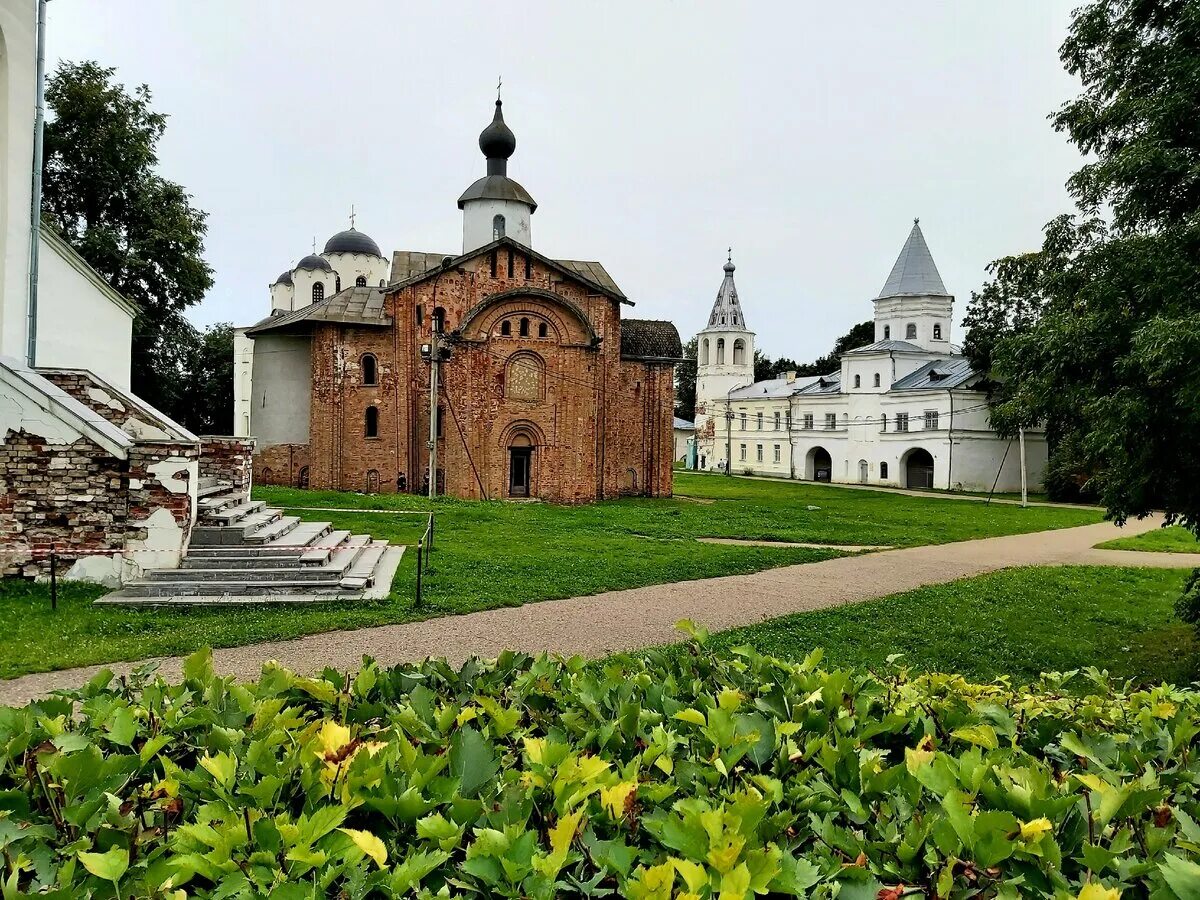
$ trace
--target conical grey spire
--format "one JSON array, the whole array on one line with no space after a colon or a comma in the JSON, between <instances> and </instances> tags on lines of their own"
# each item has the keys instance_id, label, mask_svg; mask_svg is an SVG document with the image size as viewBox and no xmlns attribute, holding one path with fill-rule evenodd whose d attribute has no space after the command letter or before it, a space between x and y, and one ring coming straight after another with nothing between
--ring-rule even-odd
<instances>
[{"instance_id":1,"label":"conical grey spire","mask_svg":"<svg viewBox=\"0 0 1200 900\"><path fill-rule=\"evenodd\" d=\"M882 289L876 299L898 296L950 296L946 290L920 228L918 219L914 219L912 229Z\"/></svg>"},{"instance_id":2,"label":"conical grey spire","mask_svg":"<svg viewBox=\"0 0 1200 900\"><path fill-rule=\"evenodd\" d=\"M723 268L725 275L710 315L708 328L721 328L722 326L738 330L748 330L738 300L738 296L733 275L736 268L732 262L730 249L729 257Z\"/></svg>"}]
</instances>

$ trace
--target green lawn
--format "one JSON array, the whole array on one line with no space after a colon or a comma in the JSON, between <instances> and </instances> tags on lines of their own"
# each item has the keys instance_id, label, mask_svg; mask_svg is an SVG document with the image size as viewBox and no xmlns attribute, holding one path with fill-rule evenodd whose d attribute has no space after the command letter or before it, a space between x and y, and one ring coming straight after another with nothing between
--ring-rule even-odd
<instances>
[{"instance_id":1,"label":"green lawn","mask_svg":"<svg viewBox=\"0 0 1200 900\"><path fill-rule=\"evenodd\" d=\"M382 511L361 513L297 511L299 515L399 543L414 543L424 526L423 517L386 513L433 509L437 516L437 537L424 608L414 610L415 553L406 553L388 601L282 609L244 608L183 610L95 608L89 602L102 591L77 585L64 592L58 612L51 614L45 588L17 582L0 583L0 620L5 628L0 677L88 664L185 653L204 645L230 646L330 630L361 627L667 582L742 573L835 557L836 551L704 544L693 538L709 536L842 544L917 545L1099 522L1100 514L1089 510L992 506L811 485L678 474L676 500L629 499L582 506L435 501L404 495L365 495L272 488L256 489L255 496L280 507L320 506Z\"/></svg>"},{"instance_id":2,"label":"green lawn","mask_svg":"<svg viewBox=\"0 0 1200 900\"><path fill-rule=\"evenodd\" d=\"M835 609L793 615L713 635L711 642L721 648L748 644L765 653L797 661L818 646L824 649L823 665L883 667L889 655L902 653L901 662L916 669L960 673L970 679L989 680L1007 674L1017 683L1027 682L1043 671L1063 671L1090 666L1106 669L1116 678L1183 684L1200 678L1200 648L1191 629L1175 617L1173 607L1188 570L1103 567L1032 567L1003 571Z\"/></svg>"},{"instance_id":3,"label":"green lawn","mask_svg":"<svg viewBox=\"0 0 1200 900\"><path fill-rule=\"evenodd\" d=\"M1156 551L1184 553L1200 553L1200 544L1194 534L1181 526L1170 526L1133 536L1116 539L1097 545L1103 549Z\"/></svg>"}]
</instances>

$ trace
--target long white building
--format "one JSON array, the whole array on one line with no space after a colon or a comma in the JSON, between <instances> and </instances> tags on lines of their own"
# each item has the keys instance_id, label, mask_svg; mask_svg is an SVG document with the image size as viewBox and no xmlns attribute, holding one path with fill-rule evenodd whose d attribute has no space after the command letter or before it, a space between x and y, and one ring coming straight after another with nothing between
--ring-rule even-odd
<instances>
[{"instance_id":1,"label":"long white building","mask_svg":"<svg viewBox=\"0 0 1200 900\"><path fill-rule=\"evenodd\" d=\"M916 221L881 291L874 299L875 342L844 353L839 370L819 377L797 378L793 372L769 381L754 382L754 332L750 331L734 283L734 265L730 259L706 327L697 334L696 466L701 469L731 468L732 472L808 480L974 491L1015 491L1021 487L1019 441L1001 438L991 427L981 377L950 341L954 298L946 289ZM1029 489L1041 487L1047 455L1044 433L1026 431L1025 456Z\"/></svg>"}]
</instances>

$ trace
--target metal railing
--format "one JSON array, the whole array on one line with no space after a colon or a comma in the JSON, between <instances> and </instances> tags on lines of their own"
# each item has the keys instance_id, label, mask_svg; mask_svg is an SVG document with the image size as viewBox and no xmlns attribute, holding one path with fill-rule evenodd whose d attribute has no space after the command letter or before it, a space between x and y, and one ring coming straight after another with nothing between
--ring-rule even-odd
<instances>
[{"instance_id":1,"label":"metal railing","mask_svg":"<svg viewBox=\"0 0 1200 900\"><path fill-rule=\"evenodd\" d=\"M416 583L414 607L418 609L423 608L423 599L424 577L429 567L430 557L434 548L435 516L431 512L428 516L426 529L417 543Z\"/></svg>"}]
</instances>

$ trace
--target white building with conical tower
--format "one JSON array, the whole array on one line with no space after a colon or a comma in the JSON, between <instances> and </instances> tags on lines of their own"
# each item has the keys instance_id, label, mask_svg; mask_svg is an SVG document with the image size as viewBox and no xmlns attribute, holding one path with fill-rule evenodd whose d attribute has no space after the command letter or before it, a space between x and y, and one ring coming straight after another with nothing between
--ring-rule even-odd
<instances>
[{"instance_id":1,"label":"white building with conical tower","mask_svg":"<svg viewBox=\"0 0 1200 900\"><path fill-rule=\"evenodd\" d=\"M696 467L814 481L973 491L1015 491L1021 488L1021 455L1017 441L1000 437L990 426L983 380L951 342L953 296L947 291L916 219L884 286L873 300L876 341L844 353L839 370L815 377L799 378L793 372L767 381L754 381L754 341L733 281L734 264L727 260L721 287L705 328L697 334ZM1041 487L1047 455L1044 433L1026 431L1025 460L1029 487Z\"/></svg>"}]
</instances>

